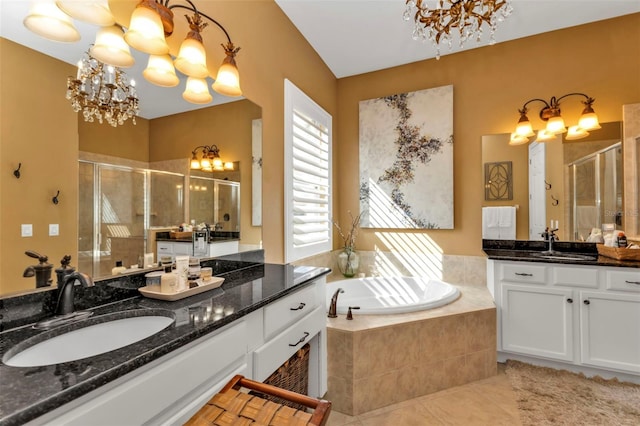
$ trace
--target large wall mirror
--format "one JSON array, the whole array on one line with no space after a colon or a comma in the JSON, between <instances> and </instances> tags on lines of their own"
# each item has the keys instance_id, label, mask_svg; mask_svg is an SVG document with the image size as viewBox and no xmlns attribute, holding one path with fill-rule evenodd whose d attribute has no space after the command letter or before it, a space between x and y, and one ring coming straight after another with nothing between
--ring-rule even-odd
<instances>
[{"instance_id":1,"label":"large wall mirror","mask_svg":"<svg viewBox=\"0 0 640 426\"><path fill-rule=\"evenodd\" d=\"M625 206L625 200L637 199L637 187L631 183L638 181L637 154L629 149L623 142L623 126L621 122L603 123L601 129L594 131L586 138L570 141L563 138L545 143L532 143L514 146L509 145L510 134L485 135L482 140L482 165L486 175L487 165L510 163L511 173L509 177L512 191L511 195L500 200L485 199L482 206L516 206L516 240L538 240L546 227L557 221L559 239L567 241L585 241L593 228L601 228L604 223L611 223L618 229L628 231L632 236L636 235L637 211ZM535 173L536 164L542 164L542 173ZM488 177L484 176L486 186ZM637 143L637 139L630 138Z\"/></svg>"}]
</instances>

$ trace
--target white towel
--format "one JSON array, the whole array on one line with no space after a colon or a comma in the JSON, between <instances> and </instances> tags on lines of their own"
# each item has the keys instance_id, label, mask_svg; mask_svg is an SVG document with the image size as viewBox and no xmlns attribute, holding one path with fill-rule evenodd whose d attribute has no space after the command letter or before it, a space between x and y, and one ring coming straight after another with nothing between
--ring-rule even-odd
<instances>
[{"instance_id":1,"label":"white towel","mask_svg":"<svg viewBox=\"0 0 640 426\"><path fill-rule=\"evenodd\" d=\"M482 207L482 239L492 239L515 240L516 236L516 211L515 207L509 206L503 206L499 207Z\"/></svg>"}]
</instances>

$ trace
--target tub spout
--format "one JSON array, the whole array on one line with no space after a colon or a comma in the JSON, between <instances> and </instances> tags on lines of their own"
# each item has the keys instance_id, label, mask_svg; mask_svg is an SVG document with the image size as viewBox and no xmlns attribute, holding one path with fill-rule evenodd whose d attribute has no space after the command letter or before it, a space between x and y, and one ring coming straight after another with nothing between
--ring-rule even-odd
<instances>
[{"instance_id":1,"label":"tub spout","mask_svg":"<svg viewBox=\"0 0 640 426\"><path fill-rule=\"evenodd\" d=\"M330 318L336 318L337 316L337 301L339 293L344 293L344 291L342 288L338 288L334 293L331 299L331 301L328 316Z\"/></svg>"}]
</instances>

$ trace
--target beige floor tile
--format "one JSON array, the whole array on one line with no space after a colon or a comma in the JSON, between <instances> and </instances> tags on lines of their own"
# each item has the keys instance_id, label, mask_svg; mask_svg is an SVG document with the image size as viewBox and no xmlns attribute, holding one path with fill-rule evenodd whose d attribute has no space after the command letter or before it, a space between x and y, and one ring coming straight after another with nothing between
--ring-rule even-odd
<instances>
[{"instance_id":1,"label":"beige floor tile","mask_svg":"<svg viewBox=\"0 0 640 426\"><path fill-rule=\"evenodd\" d=\"M443 422L419 404L406 404L394 409L385 411L376 415L358 416L362 426L415 426L434 425L432 426L446 425Z\"/></svg>"},{"instance_id":2,"label":"beige floor tile","mask_svg":"<svg viewBox=\"0 0 640 426\"><path fill-rule=\"evenodd\" d=\"M421 403L427 410L427 411L440 420L442 424L451 425L474 425L511 426L519 423L519 419L509 412L505 410L484 395L473 390L472 385L467 385L455 392L440 398L435 398L427 400L422 400Z\"/></svg>"},{"instance_id":3,"label":"beige floor tile","mask_svg":"<svg viewBox=\"0 0 640 426\"><path fill-rule=\"evenodd\" d=\"M334 426L361 425L360 421L355 416L351 416L332 410L329 416L326 426Z\"/></svg>"}]
</instances>

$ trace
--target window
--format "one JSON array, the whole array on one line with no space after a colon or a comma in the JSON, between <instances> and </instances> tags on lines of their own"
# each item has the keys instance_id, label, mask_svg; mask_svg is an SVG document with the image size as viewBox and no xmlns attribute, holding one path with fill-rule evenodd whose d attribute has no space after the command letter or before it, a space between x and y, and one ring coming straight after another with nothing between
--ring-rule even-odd
<instances>
[{"instance_id":1,"label":"window","mask_svg":"<svg viewBox=\"0 0 640 426\"><path fill-rule=\"evenodd\" d=\"M331 149L332 117L288 80L285 79L285 164L285 262L289 262L332 250L331 214Z\"/></svg>"}]
</instances>

